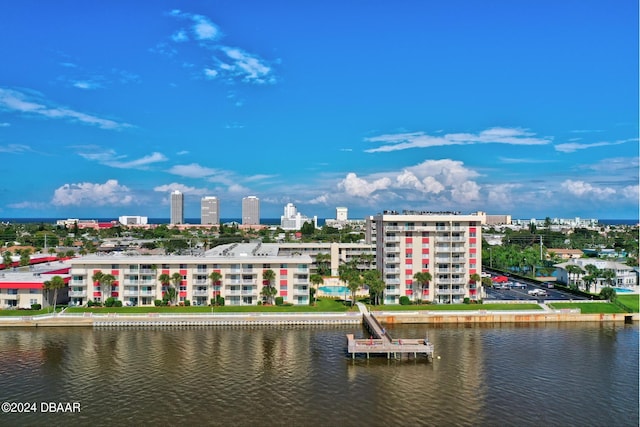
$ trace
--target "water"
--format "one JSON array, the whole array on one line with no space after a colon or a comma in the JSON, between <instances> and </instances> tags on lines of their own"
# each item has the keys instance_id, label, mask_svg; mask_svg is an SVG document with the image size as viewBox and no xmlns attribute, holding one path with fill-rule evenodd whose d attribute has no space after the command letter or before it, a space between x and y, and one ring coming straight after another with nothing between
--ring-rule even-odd
<instances>
[{"instance_id":1,"label":"water","mask_svg":"<svg viewBox=\"0 0 640 427\"><path fill-rule=\"evenodd\" d=\"M436 349L433 364L421 359L358 358L354 361L345 355L346 333L367 336L361 327L286 327L126 329L54 328L0 329L0 401L41 402L80 402L81 413L0 414L1 426L44 425L223 425L254 426L259 425L388 426L392 425L529 426L638 425L638 324L564 324L539 325L441 326L416 325L387 328L396 337L424 337L427 332Z\"/></svg>"},{"instance_id":2,"label":"water","mask_svg":"<svg viewBox=\"0 0 640 427\"><path fill-rule=\"evenodd\" d=\"M319 290L329 295L343 295L348 292L348 288L344 286L321 286L323 287L319 287Z\"/></svg>"}]
</instances>

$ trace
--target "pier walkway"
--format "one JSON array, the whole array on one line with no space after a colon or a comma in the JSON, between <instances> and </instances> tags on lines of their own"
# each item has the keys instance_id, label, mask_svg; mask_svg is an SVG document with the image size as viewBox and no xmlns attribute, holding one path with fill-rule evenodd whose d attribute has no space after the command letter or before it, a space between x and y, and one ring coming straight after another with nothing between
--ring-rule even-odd
<instances>
[{"instance_id":1,"label":"pier walkway","mask_svg":"<svg viewBox=\"0 0 640 427\"><path fill-rule=\"evenodd\" d=\"M393 339L388 332L368 310L365 305L361 303L356 303L362 315L363 321L372 337L368 339L355 339L353 334L347 334L347 351L354 359L357 354L365 354L368 359L371 354L386 354L388 358L396 358L412 354L416 357L420 354L426 354L428 361L433 359L434 346L426 339Z\"/></svg>"}]
</instances>

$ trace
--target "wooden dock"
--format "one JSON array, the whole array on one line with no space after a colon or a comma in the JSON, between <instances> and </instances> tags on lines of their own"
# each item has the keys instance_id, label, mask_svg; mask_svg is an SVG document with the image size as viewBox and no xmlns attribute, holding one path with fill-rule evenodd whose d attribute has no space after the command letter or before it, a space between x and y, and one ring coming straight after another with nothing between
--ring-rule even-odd
<instances>
[{"instance_id":1,"label":"wooden dock","mask_svg":"<svg viewBox=\"0 0 640 427\"><path fill-rule=\"evenodd\" d=\"M430 362L433 358L434 346L426 339L393 339L385 329L374 316L370 314L365 306L361 303L357 303L358 308L362 314L364 323L372 337L368 339L355 339L353 334L347 334L347 352L355 359L356 354L365 354L368 359L371 354L382 355L386 353L388 359L392 358L396 358L413 354L415 359L419 355L424 354Z\"/></svg>"}]
</instances>

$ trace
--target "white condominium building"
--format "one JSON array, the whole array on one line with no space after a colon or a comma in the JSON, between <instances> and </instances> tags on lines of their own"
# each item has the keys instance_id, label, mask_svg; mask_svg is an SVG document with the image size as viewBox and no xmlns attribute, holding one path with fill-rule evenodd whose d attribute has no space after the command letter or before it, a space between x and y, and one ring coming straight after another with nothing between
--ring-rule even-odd
<instances>
[{"instance_id":1,"label":"white condominium building","mask_svg":"<svg viewBox=\"0 0 640 427\"><path fill-rule=\"evenodd\" d=\"M220 213L219 206L220 208L219 198L212 196L208 196L201 199L201 225L220 225Z\"/></svg>"},{"instance_id":2,"label":"white condominium building","mask_svg":"<svg viewBox=\"0 0 640 427\"><path fill-rule=\"evenodd\" d=\"M222 245L208 251L202 256L134 256L120 255L108 256L92 255L70 260L71 266L70 294L71 304L85 304L87 300L104 301L111 295L129 305L152 306L155 299L162 299L168 287L160 282L160 276L165 274L171 277L177 273L180 277L179 283L171 282L171 286L177 285L178 302L189 300L193 305L208 305L212 299L219 295L225 298L225 305L254 305L263 300L261 293L264 286L268 285L263 275L266 270L271 270L276 274L272 285L284 302L295 304L309 304L309 276L312 259L309 255L281 254L279 245L253 243ZM94 283L93 278L97 271L115 276L112 286L101 288L100 283ZM219 282L213 283L210 276L215 271L222 276ZM74 299L74 294L83 296Z\"/></svg>"},{"instance_id":3,"label":"white condominium building","mask_svg":"<svg viewBox=\"0 0 640 427\"><path fill-rule=\"evenodd\" d=\"M181 192L177 190L171 193L170 204L171 208L170 213L170 224L175 225L184 223L184 196Z\"/></svg>"},{"instance_id":4,"label":"white condominium building","mask_svg":"<svg viewBox=\"0 0 640 427\"><path fill-rule=\"evenodd\" d=\"M481 283L472 283L469 278L473 274L481 275L481 232L482 216L475 214L463 215L452 212L405 211L401 213L394 211L387 211L368 219L369 230L367 236L375 237L377 267L381 272L386 285L384 296L384 303L397 304L401 296L441 303L461 303L465 297L474 300L481 298ZM420 291L418 284L414 282L413 277L416 272L429 272L432 278L429 284Z\"/></svg>"},{"instance_id":5,"label":"white condominium building","mask_svg":"<svg viewBox=\"0 0 640 427\"><path fill-rule=\"evenodd\" d=\"M249 196L242 199L242 225L260 225L260 203L259 199L255 196Z\"/></svg>"}]
</instances>

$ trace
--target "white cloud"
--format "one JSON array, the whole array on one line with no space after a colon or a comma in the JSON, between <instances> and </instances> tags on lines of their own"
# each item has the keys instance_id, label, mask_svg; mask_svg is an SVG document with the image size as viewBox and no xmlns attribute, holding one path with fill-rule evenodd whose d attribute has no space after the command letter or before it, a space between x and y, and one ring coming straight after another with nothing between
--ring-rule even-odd
<instances>
[{"instance_id":1,"label":"white cloud","mask_svg":"<svg viewBox=\"0 0 640 427\"><path fill-rule=\"evenodd\" d=\"M171 36L171 40L177 43L184 43L192 40L209 55L211 51L217 52L201 66L201 73L200 78L213 79L223 77L228 80L237 79L244 82L259 84L272 84L276 82L272 67L268 62L256 55L238 47L227 46L218 42L223 36L221 29L207 17L203 15L194 14L173 9L168 15L182 20L190 21L188 28L182 28L174 32ZM173 56L178 52L161 43L152 50L167 56ZM241 106L241 100L235 104Z\"/></svg>"},{"instance_id":2,"label":"white cloud","mask_svg":"<svg viewBox=\"0 0 640 427\"><path fill-rule=\"evenodd\" d=\"M189 40L189 38L185 30L181 29L173 34L170 38L175 42L185 42Z\"/></svg>"},{"instance_id":3,"label":"white cloud","mask_svg":"<svg viewBox=\"0 0 640 427\"><path fill-rule=\"evenodd\" d=\"M373 197L372 194L377 191L387 189L391 183L391 179L387 177L379 178L379 179L367 181L367 179L359 178L355 173L351 172L338 184L338 188L344 191L347 195L355 197L368 198Z\"/></svg>"},{"instance_id":4,"label":"white cloud","mask_svg":"<svg viewBox=\"0 0 640 427\"><path fill-rule=\"evenodd\" d=\"M640 198L640 186L638 185L633 185L631 186L627 186L623 188L622 187L621 193L624 197L628 199L633 201L634 200L638 201Z\"/></svg>"},{"instance_id":5,"label":"white cloud","mask_svg":"<svg viewBox=\"0 0 640 427\"><path fill-rule=\"evenodd\" d=\"M441 136L434 136L421 132L389 134L364 139L368 142L381 143L380 147L364 150L367 152L386 152L402 150L413 148L424 148L451 145L459 145L497 143L515 145L542 145L549 144L553 139L549 137L535 137L535 134L524 129L516 128L503 128L498 127L488 129L476 134L466 133L460 133L448 134Z\"/></svg>"},{"instance_id":6,"label":"white cloud","mask_svg":"<svg viewBox=\"0 0 640 427\"><path fill-rule=\"evenodd\" d=\"M148 166L154 163L166 161L168 159L163 154L156 152L144 156L138 159L130 160L124 160L128 157L125 155L118 155L115 150L111 149L105 150L100 147L92 146L81 146L76 148L83 150L77 154L88 160L96 161L107 166L123 169L147 169Z\"/></svg>"},{"instance_id":7,"label":"white cloud","mask_svg":"<svg viewBox=\"0 0 640 427\"><path fill-rule=\"evenodd\" d=\"M570 153L574 152L578 150L587 149L597 147L618 145L630 142L634 142L639 140L636 138L622 140L610 142L604 141L592 143L578 143L574 142L559 144L555 145L555 150L566 153Z\"/></svg>"},{"instance_id":8,"label":"white cloud","mask_svg":"<svg viewBox=\"0 0 640 427\"><path fill-rule=\"evenodd\" d=\"M560 186L571 194L580 197L587 196L592 197L598 199L602 199L612 195L616 193L615 189L608 187L596 187L589 183L581 180L571 180L569 179L564 181Z\"/></svg>"},{"instance_id":9,"label":"white cloud","mask_svg":"<svg viewBox=\"0 0 640 427\"><path fill-rule=\"evenodd\" d=\"M176 165L170 168L168 172L172 174L184 177L193 178L202 178L211 176L220 172L217 170L201 166L195 163L187 165Z\"/></svg>"},{"instance_id":10,"label":"white cloud","mask_svg":"<svg viewBox=\"0 0 640 427\"><path fill-rule=\"evenodd\" d=\"M103 184L86 182L82 183L66 184L56 189L51 203L56 206L121 206L130 205L134 200L129 188L120 184L114 179L110 179Z\"/></svg>"},{"instance_id":11,"label":"white cloud","mask_svg":"<svg viewBox=\"0 0 640 427\"><path fill-rule=\"evenodd\" d=\"M10 125L10 123L6 122L0 122L0 127L9 127Z\"/></svg>"},{"instance_id":12,"label":"white cloud","mask_svg":"<svg viewBox=\"0 0 640 427\"><path fill-rule=\"evenodd\" d=\"M93 81L79 80L81 81L77 81L73 82L73 86L80 89L87 90L91 90L98 89L103 87L100 83Z\"/></svg>"},{"instance_id":13,"label":"white cloud","mask_svg":"<svg viewBox=\"0 0 640 427\"><path fill-rule=\"evenodd\" d=\"M214 69L209 68L205 68L203 71L207 79L214 79L218 76L219 72Z\"/></svg>"},{"instance_id":14,"label":"white cloud","mask_svg":"<svg viewBox=\"0 0 640 427\"><path fill-rule=\"evenodd\" d=\"M30 147L26 145L18 144L9 144L5 146L0 145L0 152L9 153L22 153L32 151Z\"/></svg>"},{"instance_id":15,"label":"white cloud","mask_svg":"<svg viewBox=\"0 0 640 427\"><path fill-rule=\"evenodd\" d=\"M535 134L524 129L514 128L491 128L475 134L469 133L452 133L441 136L428 135L423 132L419 132L392 134L382 135L370 138L365 138L365 141L370 142L382 143L381 147L364 150L368 153L387 152L391 151L406 150L410 148L421 148L436 147L446 145L493 144L530 145L542 145L549 144L553 138L547 137L541 138L535 137Z\"/></svg>"},{"instance_id":16,"label":"white cloud","mask_svg":"<svg viewBox=\"0 0 640 427\"><path fill-rule=\"evenodd\" d=\"M154 187L153 191L166 193L168 194L176 190L188 195L201 196L209 194L209 191L206 189L187 186L183 184L177 183L173 183Z\"/></svg>"},{"instance_id":17,"label":"white cloud","mask_svg":"<svg viewBox=\"0 0 640 427\"><path fill-rule=\"evenodd\" d=\"M263 60L256 55L247 52L239 48L221 46L220 48L227 56L231 60L230 64L224 63L220 63L220 68L227 71L231 74L240 78L244 81L263 84L268 83L275 83L275 77L273 76L271 67Z\"/></svg>"},{"instance_id":18,"label":"white cloud","mask_svg":"<svg viewBox=\"0 0 640 427\"><path fill-rule=\"evenodd\" d=\"M86 124L96 126L103 129L118 130L130 127L132 125L102 118L63 107L47 105L47 101L41 99L34 95L30 95L16 90L0 88L0 110L29 114L54 119L63 119L80 122Z\"/></svg>"},{"instance_id":19,"label":"white cloud","mask_svg":"<svg viewBox=\"0 0 640 427\"><path fill-rule=\"evenodd\" d=\"M191 30L195 39L197 40L210 41L216 40L222 36L222 34L218 27L209 19L206 16L184 12L177 10L172 10L169 15L177 18L191 20ZM173 34L172 39L177 42L183 42L188 40L188 36L185 29L181 29Z\"/></svg>"}]
</instances>

